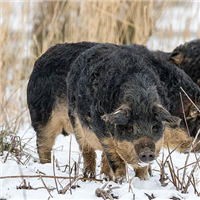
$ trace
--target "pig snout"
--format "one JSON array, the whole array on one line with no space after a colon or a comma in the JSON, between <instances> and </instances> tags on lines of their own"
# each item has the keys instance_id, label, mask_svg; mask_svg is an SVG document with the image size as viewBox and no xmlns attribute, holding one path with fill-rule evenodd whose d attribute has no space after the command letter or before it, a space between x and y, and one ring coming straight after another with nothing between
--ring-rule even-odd
<instances>
[{"instance_id":1,"label":"pig snout","mask_svg":"<svg viewBox=\"0 0 200 200\"><path fill-rule=\"evenodd\" d=\"M154 159L155 161L156 154L155 156L156 146L154 142L153 143L151 138L143 137L145 138L141 138L139 142L135 145L135 150L139 160L139 162L148 163L153 161Z\"/></svg>"},{"instance_id":2,"label":"pig snout","mask_svg":"<svg viewBox=\"0 0 200 200\"><path fill-rule=\"evenodd\" d=\"M145 147L143 150L142 148L139 154L139 157L140 161L147 163L153 161L155 158L155 154L149 147Z\"/></svg>"}]
</instances>

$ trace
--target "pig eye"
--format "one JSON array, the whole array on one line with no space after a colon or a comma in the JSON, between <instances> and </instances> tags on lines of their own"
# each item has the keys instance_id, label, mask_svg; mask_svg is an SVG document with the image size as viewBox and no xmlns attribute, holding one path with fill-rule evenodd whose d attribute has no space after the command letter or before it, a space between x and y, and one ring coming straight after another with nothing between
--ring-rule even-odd
<instances>
[{"instance_id":1,"label":"pig eye","mask_svg":"<svg viewBox=\"0 0 200 200\"><path fill-rule=\"evenodd\" d=\"M154 125L153 127L152 125L152 131L154 132L158 132L159 128L159 126L158 125Z\"/></svg>"},{"instance_id":2,"label":"pig eye","mask_svg":"<svg viewBox=\"0 0 200 200\"><path fill-rule=\"evenodd\" d=\"M133 132L133 126L129 126L131 127L128 127L128 132Z\"/></svg>"}]
</instances>

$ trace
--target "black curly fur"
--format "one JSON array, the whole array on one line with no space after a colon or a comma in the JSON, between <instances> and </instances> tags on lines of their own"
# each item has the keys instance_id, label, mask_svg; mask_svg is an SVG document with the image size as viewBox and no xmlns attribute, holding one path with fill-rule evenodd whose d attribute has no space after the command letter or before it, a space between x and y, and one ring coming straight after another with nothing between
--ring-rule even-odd
<instances>
[{"instance_id":1,"label":"black curly fur","mask_svg":"<svg viewBox=\"0 0 200 200\"><path fill-rule=\"evenodd\" d=\"M140 113L141 118L145 119L145 116L152 117L152 107L157 103L162 105L173 115L183 118L180 97L181 87L186 91L191 98L195 101L199 100L200 94L200 90L192 80L181 70L170 63L165 61L162 57L163 56L155 58L152 53L143 46L135 45L120 46L109 44L100 44L86 51L78 57L71 70L68 76L68 87L70 116L73 124L73 114L75 110L85 126L90 127L99 137L106 136L105 124L100 117L106 113L111 113L121 105L130 101L132 114ZM186 103L187 99L185 96L183 98ZM92 117L92 122L87 120Z\"/></svg>"},{"instance_id":2,"label":"black curly fur","mask_svg":"<svg viewBox=\"0 0 200 200\"><path fill-rule=\"evenodd\" d=\"M200 40L198 39L191 41L179 46L174 49L169 58L169 59L173 61L174 59L172 58L179 56L181 56L181 60L178 62L178 66L186 72L192 79L192 80L200 86Z\"/></svg>"},{"instance_id":3,"label":"black curly fur","mask_svg":"<svg viewBox=\"0 0 200 200\"><path fill-rule=\"evenodd\" d=\"M36 60L32 74L31 74L27 89L27 100L33 127L38 133L38 125L45 125L48 121L50 117L55 105L56 99L60 98L67 102L67 91L66 78L71 66L80 53L95 45L95 43L83 42L81 43L77 43L67 44L69 43L62 44L58 44L50 48L40 57Z\"/></svg>"}]
</instances>

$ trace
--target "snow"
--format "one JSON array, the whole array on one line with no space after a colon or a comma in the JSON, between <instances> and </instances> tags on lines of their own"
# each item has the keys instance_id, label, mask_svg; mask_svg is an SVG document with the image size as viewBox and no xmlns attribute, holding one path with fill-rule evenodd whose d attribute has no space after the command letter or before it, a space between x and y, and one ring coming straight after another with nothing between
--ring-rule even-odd
<instances>
[{"instance_id":1,"label":"snow","mask_svg":"<svg viewBox=\"0 0 200 200\"><path fill-rule=\"evenodd\" d=\"M54 188L54 190L49 193L44 186L40 178L30 178L27 177L23 178L10 178L0 179L0 198L13 199L52 199L50 198L59 199L101 199L95 196L95 190L98 188L102 188L106 181L100 182L79 180L74 184L79 186L74 189L69 190L64 194L58 194L56 187L54 178L42 178L48 188ZM181 199L200 199L195 193L192 186L189 187L189 193L184 194L177 190L168 179L168 184L166 187L162 187L160 181L160 169L156 161L152 165L153 172L153 176L146 180L141 180L134 176L134 172L130 166L128 166L129 176L128 180L132 180L129 185L129 181L125 181L121 184L110 181L107 187L115 187L120 187L112 190L112 194L120 199L133 199L133 194L129 189L130 184L137 200L144 199L148 199L146 194L154 196L156 200L161 199L168 199L174 197ZM10 153L5 163L4 162L7 152L4 152L4 155L0 157L0 177L11 176L30 176L44 174L48 176L54 176L53 170L54 171L53 163L43 164L39 163L38 155L36 149L36 135L33 129L29 126L24 126L17 134L21 139L23 150L24 154L21 159L22 163L18 165L16 157L13 153ZM60 167L55 167L55 176L69 177L69 168L66 168L66 165L69 165L69 156L71 156L70 162L73 167L74 162L78 163L80 157L81 158L79 174L81 177L83 170L83 163L80 151L79 150L78 145L73 134L69 136L58 135L52 153L52 160L54 154L55 158L54 161L57 160ZM184 166L185 161L188 154L181 154L177 152L172 152L172 158L175 169L178 169ZM100 170L100 165L101 151L97 151L97 179L101 179L104 177L99 174ZM58 188L60 190L68 184L70 180L59 179ZM31 188L38 188L37 190L31 189L18 189L16 188L23 185L23 180L26 180L26 184L30 183ZM161 163L162 157L163 152L166 158L168 154L168 150L162 149L159 158L156 160ZM189 157L188 164L196 161L195 155L191 154ZM198 182L200 180L199 169L195 172L195 176ZM189 175L194 165L188 167L186 175ZM167 174L170 175L167 165L165 168ZM197 190L200 191L200 182L197 185ZM181 178L184 170L180 170L180 176ZM70 147L70 141L71 143L71 154L69 153ZM74 171L70 176L74 177ZM29 155L31 156L30 160L28 159ZM198 158L199 154L197 154Z\"/></svg>"},{"instance_id":2,"label":"snow","mask_svg":"<svg viewBox=\"0 0 200 200\"><path fill-rule=\"evenodd\" d=\"M189 41L199 38L199 34L200 30L199 28L200 18L200 2L198 1L191 1L189 4L189 1L185 1L185 2L184 6L178 6L170 7L167 9L165 9L163 16L160 18L156 24L156 28L159 32L155 31L155 32L149 39L147 43L147 46L152 50L172 51L173 49L182 44Z\"/></svg>"}]
</instances>

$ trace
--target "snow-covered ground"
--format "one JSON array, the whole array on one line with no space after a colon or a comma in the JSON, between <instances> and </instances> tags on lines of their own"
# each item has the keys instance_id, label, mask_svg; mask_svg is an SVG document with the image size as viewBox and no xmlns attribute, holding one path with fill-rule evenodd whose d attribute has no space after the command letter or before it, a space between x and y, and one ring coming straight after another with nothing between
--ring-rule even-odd
<instances>
[{"instance_id":1,"label":"snow-covered ground","mask_svg":"<svg viewBox=\"0 0 200 200\"><path fill-rule=\"evenodd\" d=\"M55 166L53 166L53 162L49 164L40 164L38 161L38 156L36 152L36 136L34 130L30 127L23 127L16 136L20 137L20 141L22 144L23 154L19 165L16 158L16 154L12 153L8 155L6 160L7 152L4 152L4 155L0 157L0 178L6 177L8 178L0 179L0 199L52 199L50 198L59 199L102 199L95 196L95 190L98 188L102 188L106 181L101 182L95 181L85 181L79 180L72 184L72 188L67 190L66 194L58 194L56 187L55 179L53 178L55 170L55 176L68 177L70 176L69 172L70 172L68 165L70 156L71 156L70 163L71 169L75 162L80 164L80 170L77 169L79 175L82 176L83 165L81 155L75 139L73 135L65 137L61 135L58 136L52 152L52 157L55 156L54 162ZM106 188L118 187L112 190L112 194L120 199L133 199L133 194L134 193L136 200L143 199L149 199L146 194L153 196L157 199L168 199L172 198L185 199L200 199L196 194L195 196L193 187L190 185L188 192L190 193L184 194L176 190L175 186L167 179L168 186L162 187L160 181L160 169L156 161L152 164L153 176L146 180L140 180L136 177L134 177L134 171L128 166L129 175L128 182L126 181L121 184L118 184L111 181L108 184ZM175 170L179 169L183 167L188 154L181 154L177 152L172 152L172 160ZM62 190L65 186L69 184L69 180L60 178L56 179L58 190ZM103 179L99 174L101 162L100 164L101 151L97 151L97 179ZM161 163L163 152L166 158L168 151L163 149L157 161ZM188 164L197 161L193 153L189 158ZM194 166L192 165L188 167L185 177L189 176L190 173ZM199 168L195 173L196 182L200 181ZM38 176L41 175L51 176L51 178L42 178L42 180L38 177L27 177L30 176ZM182 181L183 169L179 171L179 176ZM165 170L169 177L170 177L169 169L166 165ZM23 188L25 181L27 189L20 189L21 186ZM200 183L196 185L198 191L200 191ZM73 170L70 177L74 177L74 172ZM24 176L24 178L20 177L16 178L13 176ZM46 186L51 191L47 192ZM132 189L133 193L130 190L130 186ZM71 153L69 153L70 149L71 145Z\"/></svg>"}]
</instances>

